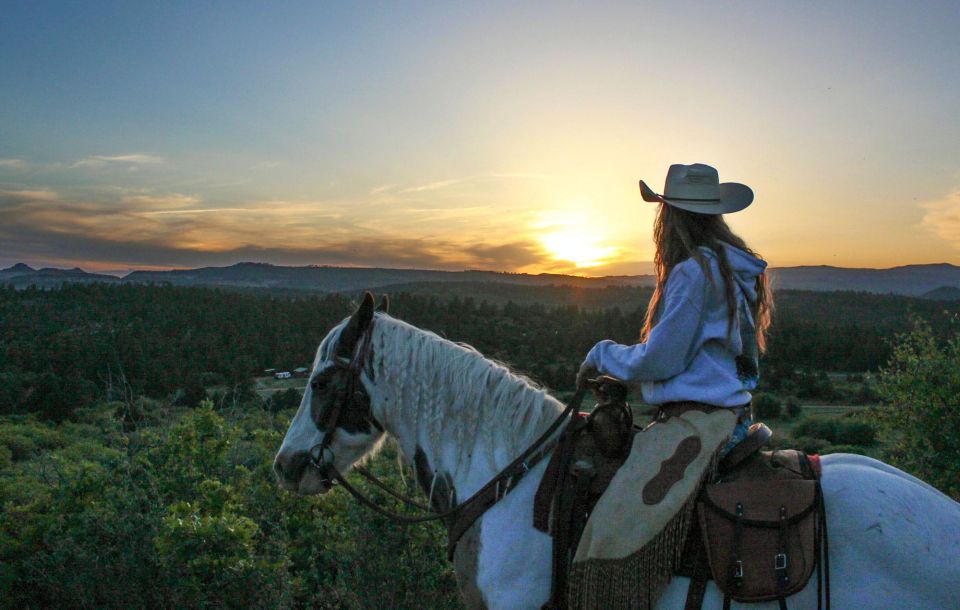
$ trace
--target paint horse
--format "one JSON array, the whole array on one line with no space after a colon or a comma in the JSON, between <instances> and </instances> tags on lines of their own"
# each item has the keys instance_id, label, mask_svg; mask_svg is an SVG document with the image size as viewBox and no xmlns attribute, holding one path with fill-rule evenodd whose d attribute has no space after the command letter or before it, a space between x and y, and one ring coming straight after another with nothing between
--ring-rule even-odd
<instances>
[{"instance_id":1,"label":"paint horse","mask_svg":"<svg viewBox=\"0 0 960 610\"><path fill-rule=\"evenodd\" d=\"M562 405L540 388L468 346L451 342L375 310L373 297L368 293L356 313L331 330L319 346L306 392L273 464L281 487L304 494L321 494L331 489L330 468L345 474L355 463L373 454L387 434L395 438L437 510L449 508L481 488L546 430L562 410ZM836 609L960 609L960 505L927 484L891 466L861 455L834 454L822 457L822 487L828 514L832 604ZM533 498L547 464L544 459L509 493L479 517L459 541L454 554L454 565L467 608L538 609L549 599L551 579L551 537L533 528ZM683 608L689 580L675 576L657 603L657 608ZM788 600L790 609L817 607L815 579ZM711 580L702 608L721 609L722 595ZM759 610L776 609L776 602L748 605Z\"/></svg>"}]
</instances>

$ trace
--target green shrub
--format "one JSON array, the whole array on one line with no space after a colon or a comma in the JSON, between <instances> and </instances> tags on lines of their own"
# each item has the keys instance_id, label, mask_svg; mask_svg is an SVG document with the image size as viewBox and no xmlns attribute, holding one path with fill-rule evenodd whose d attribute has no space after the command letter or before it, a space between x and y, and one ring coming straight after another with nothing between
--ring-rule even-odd
<instances>
[{"instance_id":1,"label":"green shrub","mask_svg":"<svg viewBox=\"0 0 960 610\"><path fill-rule=\"evenodd\" d=\"M793 443L787 443L787 445L791 445L796 448L801 450L806 453L811 454L820 454L830 444L826 439L800 436L794 439Z\"/></svg>"},{"instance_id":2,"label":"green shrub","mask_svg":"<svg viewBox=\"0 0 960 610\"><path fill-rule=\"evenodd\" d=\"M837 427L835 436L829 440L837 444L857 445L866 447L875 445L877 441L877 432L876 427L868 422L844 419L837 422Z\"/></svg>"},{"instance_id":3,"label":"green shrub","mask_svg":"<svg viewBox=\"0 0 960 610\"><path fill-rule=\"evenodd\" d=\"M125 415L105 406L84 411L97 423L70 423L54 427L29 420L0 422L0 438L30 441L26 459L9 463L0 478L0 608L294 608L453 608L461 604L451 569L445 558L443 526L400 527L359 505L341 490L310 498L278 491L271 472L272 459L288 423L250 404L226 418L207 401L197 409L184 410L162 426L143 424L125 431L120 420ZM397 451L390 445L367 466L396 489L405 486L397 471ZM353 481L365 492L386 505L390 499L363 481ZM13 453L0 443L0 468L6 455ZM103 418L113 411L114 424Z\"/></svg>"},{"instance_id":4,"label":"green shrub","mask_svg":"<svg viewBox=\"0 0 960 610\"><path fill-rule=\"evenodd\" d=\"M912 332L899 337L888 366L880 372L878 388L884 407L870 411L871 415L884 429L891 442L884 455L894 464L937 487L954 498L960 500L960 419L958 400L960 394L960 323L955 319L951 331L945 339L936 336L928 324L916 320Z\"/></svg>"},{"instance_id":5,"label":"green shrub","mask_svg":"<svg viewBox=\"0 0 960 610\"><path fill-rule=\"evenodd\" d=\"M866 453L866 449L862 446L851 444L839 444L835 445L828 445L823 448L820 453L822 454L843 453L858 454L862 455Z\"/></svg>"},{"instance_id":6,"label":"green shrub","mask_svg":"<svg viewBox=\"0 0 960 610\"><path fill-rule=\"evenodd\" d=\"M832 444L843 444L869 446L876 444L877 438L877 429L872 423L843 418L824 416L810 416L800 420L792 430L795 437L806 437L823 439Z\"/></svg>"},{"instance_id":7,"label":"green shrub","mask_svg":"<svg viewBox=\"0 0 960 610\"><path fill-rule=\"evenodd\" d=\"M781 405L779 399L774 395L767 393L758 393L753 396L752 407L754 418L758 420L775 419L780 417L781 409Z\"/></svg>"},{"instance_id":8,"label":"green shrub","mask_svg":"<svg viewBox=\"0 0 960 610\"><path fill-rule=\"evenodd\" d=\"M827 440L832 442L837 437L837 419L833 417L821 416L806 416L799 421L793 428L793 435L798 438L805 437Z\"/></svg>"},{"instance_id":9,"label":"green shrub","mask_svg":"<svg viewBox=\"0 0 960 610\"><path fill-rule=\"evenodd\" d=\"M802 413L802 407L799 399L795 396L788 396L784 402L784 414L787 419L797 419Z\"/></svg>"},{"instance_id":10,"label":"green shrub","mask_svg":"<svg viewBox=\"0 0 960 610\"><path fill-rule=\"evenodd\" d=\"M300 406L302 398L301 392L295 388L287 388L273 393L264 403L264 408L274 414L286 409L294 409Z\"/></svg>"},{"instance_id":11,"label":"green shrub","mask_svg":"<svg viewBox=\"0 0 960 610\"><path fill-rule=\"evenodd\" d=\"M46 450L62 447L66 444L66 439L56 430L46 425L33 421L28 420L20 424L9 424L0 429L0 446L4 446L10 451L12 461L18 461L31 458Z\"/></svg>"}]
</instances>

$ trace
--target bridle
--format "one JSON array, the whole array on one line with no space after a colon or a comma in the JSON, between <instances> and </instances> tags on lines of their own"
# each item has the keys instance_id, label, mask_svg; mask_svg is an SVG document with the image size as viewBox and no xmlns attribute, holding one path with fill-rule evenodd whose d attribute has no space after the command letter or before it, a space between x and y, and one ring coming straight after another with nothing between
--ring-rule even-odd
<instances>
[{"instance_id":1,"label":"bridle","mask_svg":"<svg viewBox=\"0 0 960 610\"><path fill-rule=\"evenodd\" d=\"M523 452L469 498L447 510L439 512L393 490L361 465L354 465L353 469L377 487L403 503L430 513L425 515L402 515L382 508L347 481L334 465L335 456L330 446L343 413L357 405L362 386L360 378L370 354L374 317L364 330L351 359L335 356L334 365L348 374L346 388L330 408L320 415L317 426L324 434L323 440L309 450L310 465L320 472L323 484L330 488L337 482L363 505L388 518L403 525L448 519L448 555L452 558L453 552L459 539L480 516L514 489L524 476L556 447L560 436L552 438L557 431L578 409L587 390L579 387L564 409L543 433ZM364 415L367 422L381 432L385 430L370 412ZM329 451L330 460L322 460Z\"/></svg>"},{"instance_id":2,"label":"bridle","mask_svg":"<svg viewBox=\"0 0 960 610\"><path fill-rule=\"evenodd\" d=\"M321 475L321 482L328 487L343 477L336 470L334 464L335 455L330 447L333 441L343 413L353 410L362 398L362 383L360 378L372 349L372 338L373 322L372 318L358 341L359 347L355 349L352 358L348 359L338 355L334 356L334 366L346 374L346 385L330 408L321 413L316 424L319 430L324 433L323 439L309 450L309 465L317 469ZM363 418L381 433L385 428L368 411ZM328 451L331 458L324 463L323 458Z\"/></svg>"}]
</instances>

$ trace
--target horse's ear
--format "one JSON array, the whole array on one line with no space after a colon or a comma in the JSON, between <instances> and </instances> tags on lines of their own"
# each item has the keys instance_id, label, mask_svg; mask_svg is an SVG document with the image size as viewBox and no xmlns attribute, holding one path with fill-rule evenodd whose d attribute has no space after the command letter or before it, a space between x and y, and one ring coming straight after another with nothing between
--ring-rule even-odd
<instances>
[{"instance_id":1,"label":"horse's ear","mask_svg":"<svg viewBox=\"0 0 960 610\"><path fill-rule=\"evenodd\" d=\"M372 321L374 313L374 297L372 293L366 292L360 305L351 317L340 336L336 351L337 355L349 358L352 354L360 337L367 329Z\"/></svg>"},{"instance_id":2,"label":"horse's ear","mask_svg":"<svg viewBox=\"0 0 960 610\"><path fill-rule=\"evenodd\" d=\"M376 311L382 312L387 314L389 310L389 298L387 294L382 295L380 304L377 306Z\"/></svg>"},{"instance_id":3,"label":"horse's ear","mask_svg":"<svg viewBox=\"0 0 960 610\"><path fill-rule=\"evenodd\" d=\"M357 319L358 325L358 332L363 333L371 323L373 318L375 308L374 307L375 298L371 292L366 292L362 302L353 317Z\"/></svg>"}]
</instances>

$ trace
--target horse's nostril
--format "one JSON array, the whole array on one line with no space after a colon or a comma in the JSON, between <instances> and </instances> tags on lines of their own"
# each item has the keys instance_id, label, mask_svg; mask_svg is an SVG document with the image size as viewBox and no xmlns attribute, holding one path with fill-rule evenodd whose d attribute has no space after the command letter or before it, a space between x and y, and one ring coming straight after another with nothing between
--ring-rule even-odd
<instances>
[{"instance_id":1,"label":"horse's nostril","mask_svg":"<svg viewBox=\"0 0 960 610\"><path fill-rule=\"evenodd\" d=\"M299 482L309 461L309 454L305 451L295 451L288 453L282 452L276 456L273 468L279 480L283 482L295 484Z\"/></svg>"}]
</instances>

